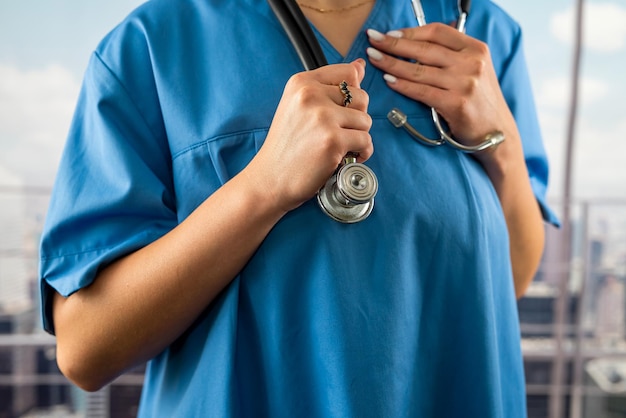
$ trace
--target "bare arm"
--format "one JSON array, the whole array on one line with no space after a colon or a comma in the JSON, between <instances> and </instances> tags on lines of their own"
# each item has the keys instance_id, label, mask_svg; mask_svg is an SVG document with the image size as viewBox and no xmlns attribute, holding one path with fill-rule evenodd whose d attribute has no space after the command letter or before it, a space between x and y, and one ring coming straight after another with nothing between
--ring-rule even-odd
<instances>
[{"instance_id":1,"label":"bare arm","mask_svg":"<svg viewBox=\"0 0 626 418\"><path fill-rule=\"evenodd\" d=\"M281 215L283 211L262 197L244 174L231 181L203 203L193 214L170 233L152 244L118 261L102 271L93 284L65 299L57 294L53 309L58 348L58 364L66 376L87 390L96 390L124 371L156 355L181 334L239 271Z\"/></svg>"},{"instance_id":2,"label":"bare arm","mask_svg":"<svg viewBox=\"0 0 626 418\"><path fill-rule=\"evenodd\" d=\"M79 386L87 390L96 390L127 370L155 356L185 331L199 315L242 269L277 221L287 212L312 197L331 174L347 151L358 151L362 160L368 159L373 151L369 130L372 120L366 113L368 97L358 86L364 75L364 62L331 66L294 76L287 85L264 145L258 154L244 170L207 199L182 223L159 240L117 261L101 271L93 284L66 298L56 294L53 303L53 316L57 338L57 359L62 372ZM343 79L349 82L354 99L350 108L341 107L343 96L337 86Z\"/></svg>"},{"instance_id":3,"label":"bare arm","mask_svg":"<svg viewBox=\"0 0 626 418\"><path fill-rule=\"evenodd\" d=\"M466 144L476 144L484 139L487 134L500 129L507 139L494 150L487 150L474 155L484 167L499 197L508 228L515 289L517 297L521 297L532 280L539 264L544 244L544 231L540 209L532 191L524 158L520 136L514 119L501 92L491 59L490 52L485 44L443 24L432 24L421 27L401 30L390 36L369 32L371 42L376 51L368 51L371 63L393 77L387 77L390 88L435 108L448 123L455 137L465 139ZM417 62L398 60L395 56L410 58Z\"/></svg>"},{"instance_id":4,"label":"bare arm","mask_svg":"<svg viewBox=\"0 0 626 418\"><path fill-rule=\"evenodd\" d=\"M539 206L530 185L529 178L523 155L521 141L516 128L504 133L507 139L494 151L487 150L477 157L482 161L499 197L509 232L510 250L516 296L521 298L532 281L539 265L544 246L544 232L543 221Z\"/></svg>"}]
</instances>

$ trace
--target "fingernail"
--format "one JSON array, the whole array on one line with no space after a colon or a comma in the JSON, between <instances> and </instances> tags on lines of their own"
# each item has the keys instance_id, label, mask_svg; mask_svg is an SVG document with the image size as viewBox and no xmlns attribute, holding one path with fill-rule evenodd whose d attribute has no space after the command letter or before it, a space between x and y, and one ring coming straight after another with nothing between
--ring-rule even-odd
<instances>
[{"instance_id":1,"label":"fingernail","mask_svg":"<svg viewBox=\"0 0 626 418\"><path fill-rule=\"evenodd\" d=\"M403 33L401 31L395 30L394 30L387 32L386 35L392 37L397 38L401 38L403 37Z\"/></svg>"},{"instance_id":2,"label":"fingernail","mask_svg":"<svg viewBox=\"0 0 626 418\"><path fill-rule=\"evenodd\" d=\"M363 66L364 67L366 67L366 62L365 60L361 58L358 58L354 60L354 62L359 64Z\"/></svg>"},{"instance_id":3,"label":"fingernail","mask_svg":"<svg viewBox=\"0 0 626 418\"><path fill-rule=\"evenodd\" d=\"M395 76L388 74L384 74L383 77L388 83L393 84L397 82L397 78Z\"/></svg>"},{"instance_id":4,"label":"fingernail","mask_svg":"<svg viewBox=\"0 0 626 418\"><path fill-rule=\"evenodd\" d=\"M366 50L367 55L373 60L376 61L381 61L383 58L383 56L381 52L376 49L372 48L373 47L368 47Z\"/></svg>"},{"instance_id":5,"label":"fingernail","mask_svg":"<svg viewBox=\"0 0 626 418\"><path fill-rule=\"evenodd\" d=\"M378 31L373 29L368 29L366 32L369 38L376 41L382 41L385 39L385 35Z\"/></svg>"}]
</instances>

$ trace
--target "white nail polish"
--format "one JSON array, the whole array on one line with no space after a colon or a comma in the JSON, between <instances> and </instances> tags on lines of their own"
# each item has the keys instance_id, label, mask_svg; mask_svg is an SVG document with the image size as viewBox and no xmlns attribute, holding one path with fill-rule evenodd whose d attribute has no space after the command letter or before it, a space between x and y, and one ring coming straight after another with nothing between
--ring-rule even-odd
<instances>
[{"instance_id":1,"label":"white nail polish","mask_svg":"<svg viewBox=\"0 0 626 418\"><path fill-rule=\"evenodd\" d=\"M384 35L380 32L373 29L368 29L366 32L369 38L376 41L382 41L385 39L385 35Z\"/></svg>"},{"instance_id":2,"label":"white nail polish","mask_svg":"<svg viewBox=\"0 0 626 418\"><path fill-rule=\"evenodd\" d=\"M403 33L400 31L397 30L393 30L386 33L388 34L385 35L396 38L401 38L403 37Z\"/></svg>"},{"instance_id":3,"label":"white nail polish","mask_svg":"<svg viewBox=\"0 0 626 418\"><path fill-rule=\"evenodd\" d=\"M384 74L383 78L388 82L388 83L393 84L397 82L397 78L395 76L388 74Z\"/></svg>"},{"instance_id":4,"label":"white nail polish","mask_svg":"<svg viewBox=\"0 0 626 418\"><path fill-rule=\"evenodd\" d=\"M372 48L373 47L368 47L366 50L367 55L373 60L376 61L381 61L383 58L383 56L381 52L376 49Z\"/></svg>"}]
</instances>

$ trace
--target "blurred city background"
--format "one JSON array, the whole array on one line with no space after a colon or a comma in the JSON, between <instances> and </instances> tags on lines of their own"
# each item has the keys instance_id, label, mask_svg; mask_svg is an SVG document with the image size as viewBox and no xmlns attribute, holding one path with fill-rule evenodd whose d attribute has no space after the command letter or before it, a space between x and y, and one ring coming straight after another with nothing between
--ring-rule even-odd
<instances>
[{"instance_id":1,"label":"blurred city background","mask_svg":"<svg viewBox=\"0 0 626 418\"><path fill-rule=\"evenodd\" d=\"M529 1L497 0L498 4L511 14L523 27L526 53L546 145L551 164L550 204L562 218L563 228L546 227L547 245L542 265L527 295L518 302L527 385L527 401L529 418L626 418L626 301L624 283L626 276L626 123L626 5L623 0L592 1L578 2L573 0ZM127 374L97 393L86 393L69 384L56 368L54 339L41 330L38 294L38 243L53 179L88 57L100 39L142 0L118 0L81 2L77 0L3 0L0 4L0 418L53 417L135 417L142 384L142 368Z\"/></svg>"}]
</instances>

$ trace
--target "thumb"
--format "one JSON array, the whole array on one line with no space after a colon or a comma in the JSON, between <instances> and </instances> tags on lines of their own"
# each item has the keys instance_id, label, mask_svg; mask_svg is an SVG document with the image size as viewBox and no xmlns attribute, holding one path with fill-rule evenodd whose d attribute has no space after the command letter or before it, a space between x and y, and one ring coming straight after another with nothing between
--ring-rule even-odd
<instances>
[{"instance_id":1,"label":"thumb","mask_svg":"<svg viewBox=\"0 0 626 418\"><path fill-rule=\"evenodd\" d=\"M365 73L366 61L361 58L354 60L351 64L356 70L357 72L359 85L363 79L365 75Z\"/></svg>"}]
</instances>

